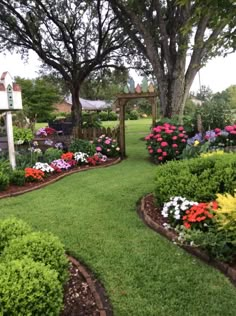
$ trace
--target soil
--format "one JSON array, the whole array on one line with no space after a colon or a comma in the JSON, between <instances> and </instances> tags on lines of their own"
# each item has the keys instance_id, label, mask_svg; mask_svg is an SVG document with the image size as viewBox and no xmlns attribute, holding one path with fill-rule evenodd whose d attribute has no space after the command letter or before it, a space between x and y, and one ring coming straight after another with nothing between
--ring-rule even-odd
<instances>
[{"instance_id":1,"label":"soil","mask_svg":"<svg viewBox=\"0 0 236 316\"><path fill-rule=\"evenodd\" d=\"M64 177L71 174L91 169L110 166L120 161L120 159L118 158L110 158L105 162L103 162L96 166L91 166L85 165L78 167L76 167L67 171L63 171L63 172L51 175L43 179L43 181L37 182L26 182L24 186L21 186L11 185L5 190L0 192L0 199L6 197L16 196L37 189L41 188L55 182Z\"/></svg>"},{"instance_id":2,"label":"soil","mask_svg":"<svg viewBox=\"0 0 236 316\"><path fill-rule=\"evenodd\" d=\"M233 262L227 263L216 260L210 257L209 254L200 249L200 248L182 244L178 244L177 239L179 234L173 229L166 229L163 224L169 222L161 215L161 209L157 207L155 203L155 199L153 194L149 194L142 199L138 211L140 216L146 224L154 230L167 238L172 241L174 241L181 247L193 255L196 256L208 264L213 266L218 269L226 275L230 279L232 283L236 286L236 257Z\"/></svg>"}]
</instances>

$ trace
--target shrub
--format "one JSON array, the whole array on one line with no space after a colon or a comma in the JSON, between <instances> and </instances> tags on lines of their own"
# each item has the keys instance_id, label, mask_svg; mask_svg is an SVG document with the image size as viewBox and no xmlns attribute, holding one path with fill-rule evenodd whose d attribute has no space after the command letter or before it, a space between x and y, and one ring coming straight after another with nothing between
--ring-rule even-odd
<instances>
[{"instance_id":1,"label":"shrub","mask_svg":"<svg viewBox=\"0 0 236 316\"><path fill-rule=\"evenodd\" d=\"M56 271L50 269L41 263L35 262L28 258L24 258L23 260L17 260L11 261L6 264L0 264L0 289L1 315L24 316L38 316L47 315L58 316L62 306L63 297L62 286L58 280Z\"/></svg>"},{"instance_id":2,"label":"shrub","mask_svg":"<svg viewBox=\"0 0 236 316\"><path fill-rule=\"evenodd\" d=\"M150 155L155 162L158 163L164 162L168 160L176 159L179 157L186 146L186 142L187 136L185 131L183 127L181 126L177 128L177 127L168 123L164 123L163 125L159 125L153 128L151 133L144 138L147 142L147 148Z\"/></svg>"},{"instance_id":3,"label":"shrub","mask_svg":"<svg viewBox=\"0 0 236 316\"><path fill-rule=\"evenodd\" d=\"M134 110L132 110L129 115L129 119L132 120L138 120L139 119L139 115L138 111Z\"/></svg>"},{"instance_id":4,"label":"shrub","mask_svg":"<svg viewBox=\"0 0 236 316\"><path fill-rule=\"evenodd\" d=\"M1 254L5 247L8 246L9 242L14 239L19 238L31 232L31 228L26 223L21 220L16 219L14 218L10 218L12 219L7 219L0 222L0 254Z\"/></svg>"},{"instance_id":5,"label":"shrub","mask_svg":"<svg viewBox=\"0 0 236 316\"><path fill-rule=\"evenodd\" d=\"M0 191L4 191L8 186L10 181L9 176L5 174L2 172L0 172Z\"/></svg>"},{"instance_id":6,"label":"shrub","mask_svg":"<svg viewBox=\"0 0 236 316\"><path fill-rule=\"evenodd\" d=\"M87 140L78 139L74 139L71 143L69 147L69 151L73 152L73 153L77 152L81 152L86 153L90 156L94 155L96 152L95 145L89 141Z\"/></svg>"},{"instance_id":7,"label":"shrub","mask_svg":"<svg viewBox=\"0 0 236 316\"><path fill-rule=\"evenodd\" d=\"M116 121L118 118L118 116L116 112L112 111L108 113L107 121L108 120L109 121Z\"/></svg>"},{"instance_id":8,"label":"shrub","mask_svg":"<svg viewBox=\"0 0 236 316\"><path fill-rule=\"evenodd\" d=\"M10 177L10 183L18 186L24 186L25 184L25 171L23 170L13 170Z\"/></svg>"},{"instance_id":9,"label":"shrub","mask_svg":"<svg viewBox=\"0 0 236 316\"><path fill-rule=\"evenodd\" d=\"M94 143L96 147L96 151L105 155L108 157L115 157L119 156L120 152L120 148L119 148L117 140L111 138L105 135L101 135L100 137L94 140Z\"/></svg>"},{"instance_id":10,"label":"shrub","mask_svg":"<svg viewBox=\"0 0 236 316\"><path fill-rule=\"evenodd\" d=\"M61 155L62 155L63 151L55 148L48 148L45 152L43 158L45 162L50 163L54 160L59 159L60 159Z\"/></svg>"},{"instance_id":11,"label":"shrub","mask_svg":"<svg viewBox=\"0 0 236 316\"><path fill-rule=\"evenodd\" d=\"M63 245L57 237L51 234L42 232L35 232L25 235L18 239L12 240L9 244L4 250L2 254L3 260L8 261L17 259L21 259L26 256L30 258L35 261L40 262L53 269L57 271L59 280L63 283L67 280L68 274L68 260L66 259L64 247Z\"/></svg>"},{"instance_id":12,"label":"shrub","mask_svg":"<svg viewBox=\"0 0 236 316\"><path fill-rule=\"evenodd\" d=\"M99 113L99 117L101 121L107 121L108 119L108 112L102 111Z\"/></svg>"},{"instance_id":13,"label":"shrub","mask_svg":"<svg viewBox=\"0 0 236 316\"><path fill-rule=\"evenodd\" d=\"M31 130L31 129L24 128L20 128L15 126L13 128L14 140L15 144L21 145L19 144L29 143L33 138L33 134Z\"/></svg>"},{"instance_id":14,"label":"shrub","mask_svg":"<svg viewBox=\"0 0 236 316\"><path fill-rule=\"evenodd\" d=\"M197 158L189 160L179 161L173 161L169 162L165 165L160 166L157 171L155 193L158 205L162 205L166 202L173 196L183 196L191 200L204 202L216 200L216 193L223 193L227 192L233 194L236 186L236 163L235 154L225 154L223 155L218 155L207 158Z\"/></svg>"},{"instance_id":15,"label":"shrub","mask_svg":"<svg viewBox=\"0 0 236 316\"><path fill-rule=\"evenodd\" d=\"M11 173L12 169L12 168L8 159L2 158L0 160L0 173L4 173L7 174Z\"/></svg>"}]
</instances>

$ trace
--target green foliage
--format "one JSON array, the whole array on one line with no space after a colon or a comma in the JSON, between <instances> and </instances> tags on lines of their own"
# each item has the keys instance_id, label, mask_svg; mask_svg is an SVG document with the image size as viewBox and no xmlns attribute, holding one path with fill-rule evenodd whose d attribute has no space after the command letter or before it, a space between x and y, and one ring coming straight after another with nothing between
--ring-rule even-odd
<instances>
[{"instance_id":1,"label":"green foliage","mask_svg":"<svg viewBox=\"0 0 236 316\"><path fill-rule=\"evenodd\" d=\"M189 159L198 157L200 154L205 153L208 151L210 144L210 142L205 142L204 144L200 144L200 143L197 145L196 146L188 144L187 145L184 149L182 153L180 158L183 159Z\"/></svg>"},{"instance_id":2,"label":"green foliage","mask_svg":"<svg viewBox=\"0 0 236 316\"><path fill-rule=\"evenodd\" d=\"M64 246L59 239L51 234L42 232L34 232L29 234L25 235L20 238L11 241L8 246L4 250L2 254L2 259L9 263L10 260L21 259L26 256L30 258L34 261L43 263L51 269L57 271L59 280L63 283L67 280L68 276L68 260L66 259Z\"/></svg>"},{"instance_id":3,"label":"green foliage","mask_svg":"<svg viewBox=\"0 0 236 316\"><path fill-rule=\"evenodd\" d=\"M107 121L108 119L108 112L104 111L102 111L99 113L99 117L101 121Z\"/></svg>"},{"instance_id":4,"label":"green foliage","mask_svg":"<svg viewBox=\"0 0 236 316\"><path fill-rule=\"evenodd\" d=\"M13 171L10 176L10 183L18 186L24 186L25 182L25 171L23 170L13 170Z\"/></svg>"},{"instance_id":5,"label":"green foliage","mask_svg":"<svg viewBox=\"0 0 236 316\"><path fill-rule=\"evenodd\" d=\"M45 315L58 316L62 307L63 296L61 284L58 280L56 271L50 269L41 263L35 262L28 258L25 258L21 260L8 261L6 264L0 263L0 302L1 315L14 316L40 316Z\"/></svg>"},{"instance_id":6,"label":"green foliage","mask_svg":"<svg viewBox=\"0 0 236 316\"><path fill-rule=\"evenodd\" d=\"M159 167L157 172L156 181L155 194L158 205L161 205L169 200L173 196L182 196L195 201L201 201L201 202L214 200L216 197L216 193L222 193L227 192L233 194L236 184L236 165L235 154L223 154L225 155L212 156L208 158L199 158L181 161L172 161L165 165Z\"/></svg>"},{"instance_id":7,"label":"green foliage","mask_svg":"<svg viewBox=\"0 0 236 316\"><path fill-rule=\"evenodd\" d=\"M94 144L87 140L78 139L74 139L71 143L69 147L69 151L74 152L81 152L86 153L90 156L92 156L96 153L96 149Z\"/></svg>"},{"instance_id":8,"label":"green foliage","mask_svg":"<svg viewBox=\"0 0 236 316\"><path fill-rule=\"evenodd\" d=\"M0 159L0 172L3 173L7 174L11 173L12 169L11 165L10 164L9 159L7 159L3 157L1 158Z\"/></svg>"},{"instance_id":9,"label":"green foliage","mask_svg":"<svg viewBox=\"0 0 236 316\"><path fill-rule=\"evenodd\" d=\"M8 175L2 172L0 172L0 191L3 191L8 187L10 180Z\"/></svg>"},{"instance_id":10,"label":"green foliage","mask_svg":"<svg viewBox=\"0 0 236 316\"><path fill-rule=\"evenodd\" d=\"M43 158L44 162L51 163L53 160L60 159L61 155L62 155L63 151L55 148L48 148L44 153Z\"/></svg>"},{"instance_id":11,"label":"green foliage","mask_svg":"<svg viewBox=\"0 0 236 316\"><path fill-rule=\"evenodd\" d=\"M138 120L139 119L139 115L138 111L134 110L132 110L129 114L129 119L132 120Z\"/></svg>"},{"instance_id":12,"label":"green foliage","mask_svg":"<svg viewBox=\"0 0 236 316\"><path fill-rule=\"evenodd\" d=\"M82 115L82 127L84 128L88 128L93 127L98 128L102 126L100 125L102 125L100 120L97 114L98 113L91 113L83 112Z\"/></svg>"},{"instance_id":13,"label":"green foliage","mask_svg":"<svg viewBox=\"0 0 236 316\"><path fill-rule=\"evenodd\" d=\"M7 219L0 222L0 255L4 249L8 245L11 240L19 238L31 232L31 228L23 221L18 219L13 218Z\"/></svg>"},{"instance_id":14,"label":"green foliage","mask_svg":"<svg viewBox=\"0 0 236 316\"><path fill-rule=\"evenodd\" d=\"M119 118L118 117L117 113L113 111L109 111L108 114L107 120L110 121L115 121Z\"/></svg>"},{"instance_id":15,"label":"green foliage","mask_svg":"<svg viewBox=\"0 0 236 316\"><path fill-rule=\"evenodd\" d=\"M21 128L14 126L13 129L14 136L14 140L15 144L19 144L28 143L33 140L33 134L31 130L27 128Z\"/></svg>"}]
</instances>

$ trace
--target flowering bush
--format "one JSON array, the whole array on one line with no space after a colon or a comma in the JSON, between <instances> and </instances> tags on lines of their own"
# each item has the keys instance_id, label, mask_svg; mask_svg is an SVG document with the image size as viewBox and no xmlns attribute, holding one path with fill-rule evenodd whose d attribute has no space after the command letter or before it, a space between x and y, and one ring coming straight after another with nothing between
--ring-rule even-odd
<instances>
[{"instance_id":1,"label":"flowering bush","mask_svg":"<svg viewBox=\"0 0 236 316\"><path fill-rule=\"evenodd\" d=\"M101 160L98 155L94 154L96 155L87 158L88 164L94 166L100 163L101 161Z\"/></svg>"},{"instance_id":2,"label":"flowering bush","mask_svg":"<svg viewBox=\"0 0 236 316\"><path fill-rule=\"evenodd\" d=\"M65 153L61 155L61 159L65 160L66 161L72 160L74 157L74 153L70 152L66 152L68 153Z\"/></svg>"},{"instance_id":3,"label":"flowering bush","mask_svg":"<svg viewBox=\"0 0 236 316\"><path fill-rule=\"evenodd\" d=\"M86 164L88 162L87 159L89 157L87 153L80 152L76 152L75 154L74 152L74 158L77 162L78 164L83 165L81 164Z\"/></svg>"},{"instance_id":4,"label":"flowering bush","mask_svg":"<svg viewBox=\"0 0 236 316\"><path fill-rule=\"evenodd\" d=\"M25 168L25 177L27 181L42 181L44 176L45 176L44 172L40 170L38 170L34 168Z\"/></svg>"},{"instance_id":5,"label":"flowering bush","mask_svg":"<svg viewBox=\"0 0 236 316\"><path fill-rule=\"evenodd\" d=\"M176 197L172 197L169 202L165 203L161 212L162 216L165 218L167 218L169 223L173 226L179 225L183 224L183 218L182 218L185 214L185 212L193 206L199 204L196 202L190 201L183 197L178 196Z\"/></svg>"},{"instance_id":6,"label":"flowering bush","mask_svg":"<svg viewBox=\"0 0 236 316\"><path fill-rule=\"evenodd\" d=\"M117 140L111 138L106 136L107 135L101 135L100 137L94 140L94 143L96 147L96 151L105 155L108 157L114 157L119 156L120 152L120 148L119 148Z\"/></svg>"},{"instance_id":7,"label":"flowering bush","mask_svg":"<svg viewBox=\"0 0 236 316\"><path fill-rule=\"evenodd\" d=\"M56 130L52 128L48 127L42 127L44 128L40 128L36 133L37 136L44 137L55 134L56 132Z\"/></svg>"},{"instance_id":8,"label":"flowering bush","mask_svg":"<svg viewBox=\"0 0 236 316\"><path fill-rule=\"evenodd\" d=\"M183 150L186 146L188 135L187 137L186 132L182 126L177 127L168 123L164 123L163 125L159 125L153 128L151 134L150 134L144 138L147 142L147 148L149 153L156 163L160 163L165 161L179 158L179 157Z\"/></svg>"},{"instance_id":9,"label":"flowering bush","mask_svg":"<svg viewBox=\"0 0 236 316\"><path fill-rule=\"evenodd\" d=\"M199 229L203 231L207 229L212 223L212 219L216 213L213 211L217 210L218 206L217 201L212 201L214 202L206 203L200 203L196 205L193 205L190 209L186 211L186 215L182 217L185 228L190 229Z\"/></svg>"},{"instance_id":10,"label":"flowering bush","mask_svg":"<svg viewBox=\"0 0 236 316\"><path fill-rule=\"evenodd\" d=\"M43 171L45 173L50 173L54 172L54 168L52 167L47 163L38 162L32 167L35 169Z\"/></svg>"},{"instance_id":11,"label":"flowering bush","mask_svg":"<svg viewBox=\"0 0 236 316\"><path fill-rule=\"evenodd\" d=\"M62 159L58 159L51 162L51 168L52 166L55 170L55 171L59 172L58 171L60 172L62 170L67 170L71 168L71 165L69 163ZM59 168L60 170L60 171L58 170Z\"/></svg>"}]
</instances>

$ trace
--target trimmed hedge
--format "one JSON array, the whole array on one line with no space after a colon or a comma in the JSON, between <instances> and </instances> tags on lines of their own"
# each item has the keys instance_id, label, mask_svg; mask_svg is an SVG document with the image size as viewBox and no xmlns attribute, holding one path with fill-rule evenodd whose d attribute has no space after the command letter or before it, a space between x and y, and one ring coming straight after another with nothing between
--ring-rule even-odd
<instances>
[{"instance_id":1,"label":"trimmed hedge","mask_svg":"<svg viewBox=\"0 0 236 316\"><path fill-rule=\"evenodd\" d=\"M63 295L62 287L58 279L58 276L56 271L50 269L43 264L38 262L35 262L28 258L25 258L21 260L14 260L4 264L0 264L0 305L1 315L12 316L40 316L45 315L58 316L62 307Z\"/></svg>"},{"instance_id":2,"label":"trimmed hedge","mask_svg":"<svg viewBox=\"0 0 236 316\"><path fill-rule=\"evenodd\" d=\"M68 279L68 260L66 259L64 246L57 237L51 234L42 232L34 232L32 233L21 237L23 238L16 239L11 241L2 254L2 259L7 262L11 260L20 259L24 258L26 256L37 262L43 263L58 272L58 276L59 280L63 283Z\"/></svg>"},{"instance_id":3,"label":"trimmed hedge","mask_svg":"<svg viewBox=\"0 0 236 316\"><path fill-rule=\"evenodd\" d=\"M8 246L11 240L19 238L23 236L24 235L31 233L31 228L24 221L13 218L11 218L0 222L0 255L6 246Z\"/></svg>"},{"instance_id":4,"label":"trimmed hedge","mask_svg":"<svg viewBox=\"0 0 236 316\"><path fill-rule=\"evenodd\" d=\"M213 200L216 198L216 193L223 193L227 192L233 194L236 186L236 155L232 153L233 154L225 154L218 156L213 156L206 158L197 158L189 160L179 161L172 161L159 167L158 168L155 184L155 196L158 205L162 205L174 196L183 196L194 201L205 202Z\"/></svg>"}]
</instances>

